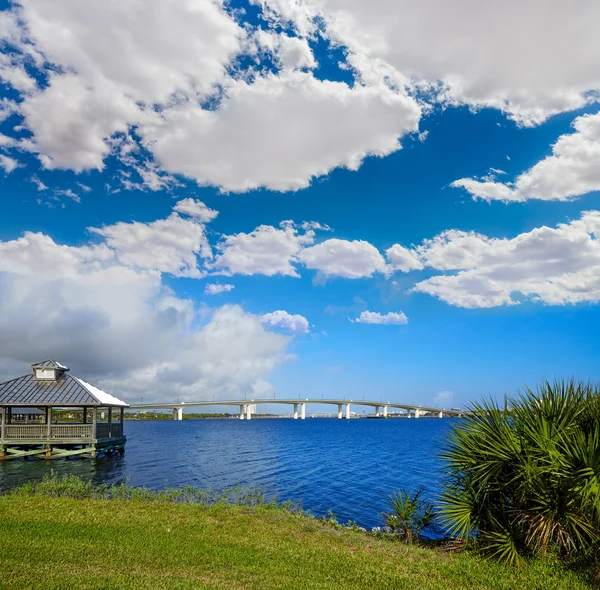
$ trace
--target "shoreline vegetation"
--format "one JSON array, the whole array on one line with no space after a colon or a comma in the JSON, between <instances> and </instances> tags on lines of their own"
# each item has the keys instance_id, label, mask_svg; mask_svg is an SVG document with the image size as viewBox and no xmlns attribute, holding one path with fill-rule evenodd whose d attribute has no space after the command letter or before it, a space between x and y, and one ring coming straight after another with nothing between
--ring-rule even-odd
<instances>
[{"instance_id":1,"label":"shoreline vegetation","mask_svg":"<svg viewBox=\"0 0 600 590\"><path fill-rule=\"evenodd\" d=\"M218 493L190 486L156 491L126 485L96 486L73 475L59 477L52 474L41 481L28 483L0 497L0 566L3 587L81 589L117 588L330 589L347 588L408 589L461 588L578 590L589 587L583 574L565 569L556 559L528 559L518 568L485 558L475 550L463 547L459 552L446 542L400 542L395 535L368 532L354 524L340 525L332 514L320 519L290 503L279 504L259 490L232 488Z\"/></svg>"}]
</instances>

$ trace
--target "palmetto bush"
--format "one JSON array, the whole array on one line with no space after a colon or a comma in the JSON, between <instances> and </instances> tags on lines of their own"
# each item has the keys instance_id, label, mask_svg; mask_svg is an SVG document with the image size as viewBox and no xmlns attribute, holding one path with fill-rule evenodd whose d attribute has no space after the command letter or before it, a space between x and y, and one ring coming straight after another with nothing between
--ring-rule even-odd
<instances>
[{"instance_id":1,"label":"palmetto bush","mask_svg":"<svg viewBox=\"0 0 600 590\"><path fill-rule=\"evenodd\" d=\"M416 492L412 494L402 490L395 490L391 495L389 501L389 506L390 510L384 514L387 527L391 528L392 532L408 543L412 543L418 541L423 531L434 525L435 514L432 503L423 499L424 488L420 487Z\"/></svg>"},{"instance_id":2,"label":"palmetto bush","mask_svg":"<svg viewBox=\"0 0 600 590\"><path fill-rule=\"evenodd\" d=\"M544 383L535 391L527 389L518 399L507 400L503 408L491 401L476 404L449 435L443 456L449 471L449 480L441 502L441 518L451 534L462 539L476 539L484 549L505 562L518 563L524 555L554 553L567 560L592 559L600 547L600 391L597 386L571 380Z\"/></svg>"}]
</instances>

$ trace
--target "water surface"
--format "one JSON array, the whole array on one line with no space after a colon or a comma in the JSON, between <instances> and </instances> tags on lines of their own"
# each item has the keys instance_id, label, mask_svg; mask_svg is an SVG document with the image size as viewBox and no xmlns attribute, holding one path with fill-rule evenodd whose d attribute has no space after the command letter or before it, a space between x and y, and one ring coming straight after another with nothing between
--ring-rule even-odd
<instances>
[{"instance_id":1,"label":"water surface","mask_svg":"<svg viewBox=\"0 0 600 590\"><path fill-rule=\"evenodd\" d=\"M262 487L272 496L301 503L304 508L321 516L331 509L341 521L353 520L364 526L381 525L381 514L386 508L387 497L394 488L414 490L423 485L430 499L435 500L441 488L441 464L437 457L443 437L457 419L354 419L350 420L322 419L291 420L266 418L247 421L231 419L126 422L125 427L128 438L125 454L96 459L76 459L51 461L17 460L0 463L0 491L5 491L21 483L41 478L52 469L57 473L73 473L97 483L129 482L133 485L155 489L186 484L217 489L239 484L251 487Z\"/></svg>"}]
</instances>

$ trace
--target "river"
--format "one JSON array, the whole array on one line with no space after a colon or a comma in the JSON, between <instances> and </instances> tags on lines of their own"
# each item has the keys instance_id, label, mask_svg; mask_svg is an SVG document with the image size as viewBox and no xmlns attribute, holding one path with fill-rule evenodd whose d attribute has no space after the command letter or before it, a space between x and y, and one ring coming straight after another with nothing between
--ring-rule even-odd
<instances>
[{"instance_id":1,"label":"river","mask_svg":"<svg viewBox=\"0 0 600 590\"><path fill-rule=\"evenodd\" d=\"M126 482L155 489L186 484L217 489L238 484L250 487L260 487L282 500L293 500L319 516L331 509L342 523L350 519L366 527L382 524L381 515L386 509L387 498L393 489L401 488L412 491L423 485L429 498L435 501L441 489L442 481L441 463L438 457L444 436L458 419L421 418L417 419L359 419L343 420L320 418L301 420L270 418L254 419L248 422L235 419L206 419L175 421L129 421L124 424L128 440L125 454L96 459L7 461L0 464L0 491L5 491L24 482L41 478L52 469L58 474L73 473L97 483Z\"/></svg>"}]
</instances>

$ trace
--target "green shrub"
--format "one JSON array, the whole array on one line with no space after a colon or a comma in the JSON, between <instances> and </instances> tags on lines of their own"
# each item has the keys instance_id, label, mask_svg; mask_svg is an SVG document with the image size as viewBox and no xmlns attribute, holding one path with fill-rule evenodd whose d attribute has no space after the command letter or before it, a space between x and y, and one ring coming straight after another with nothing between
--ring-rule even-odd
<instances>
[{"instance_id":1,"label":"green shrub","mask_svg":"<svg viewBox=\"0 0 600 590\"><path fill-rule=\"evenodd\" d=\"M477 539L483 548L503 561L516 564L526 555L544 555L554 553L563 559L572 561L590 559L598 548L600 536L600 393L596 386L571 380L544 383L535 391L528 389L517 399L508 400L503 409L490 400L476 404L450 434L443 456L449 471L449 482L442 497L441 516L450 533L464 539Z\"/></svg>"},{"instance_id":2,"label":"green shrub","mask_svg":"<svg viewBox=\"0 0 600 590\"><path fill-rule=\"evenodd\" d=\"M391 528L392 532L409 543L419 539L423 531L433 525L435 515L432 504L421 497L425 489L421 488L413 494L400 490L394 491L390 497L389 503L390 507L390 511L385 514L386 525Z\"/></svg>"}]
</instances>

